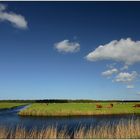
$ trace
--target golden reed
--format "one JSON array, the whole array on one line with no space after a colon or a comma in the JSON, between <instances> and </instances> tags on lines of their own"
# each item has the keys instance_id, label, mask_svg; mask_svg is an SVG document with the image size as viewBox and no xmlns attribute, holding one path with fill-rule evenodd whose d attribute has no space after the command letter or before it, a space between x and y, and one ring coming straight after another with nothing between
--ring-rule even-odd
<instances>
[{"instance_id":1,"label":"golden reed","mask_svg":"<svg viewBox=\"0 0 140 140\"><path fill-rule=\"evenodd\" d=\"M60 131L57 131L57 128L52 126L53 127L48 127L48 128L37 131L37 129L33 129L29 131L27 131L23 128L21 127L17 127L16 130L8 129L9 128L0 127L0 138L3 139L43 139L67 139L71 138L80 139L85 139L102 138L115 139L128 138L126 139L134 138L132 139L140 138L140 120L134 120L132 119L124 123L124 120L121 120L116 126L115 124L113 125L107 124L103 126L97 126L96 128L92 127L90 127L87 131L84 126L82 127L77 128L76 132L75 130L72 136L68 133L66 128Z\"/></svg>"}]
</instances>

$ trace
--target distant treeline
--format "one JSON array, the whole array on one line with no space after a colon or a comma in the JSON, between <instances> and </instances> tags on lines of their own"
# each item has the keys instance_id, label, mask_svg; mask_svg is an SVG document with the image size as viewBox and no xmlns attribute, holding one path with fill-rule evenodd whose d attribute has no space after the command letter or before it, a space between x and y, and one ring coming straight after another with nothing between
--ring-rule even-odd
<instances>
[{"instance_id":1,"label":"distant treeline","mask_svg":"<svg viewBox=\"0 0 140 140\"><path fill-rule=\"evenodd\" d=\"M23 103L89 103L104 102L140 102L139 100L90 100L86 99L88 100L80 99L75 100L63 99L45 99L43 100L0 100L0 102L8 102Z\"/></svg>"},{"instance_id":2,"label":"distant treeline","mask_svg":"<svg viewBox=\"0 0 140 140\"><path fill-rule=\"evenodd\" d=\"M128 101L122 100L124 101L120 100L105 100L107 101L103 100L89 100L79 99L75 100L61 99L47 99L43 100L37 100L34 102L41 103L88 103L103 102L140 102L140 101L136 100L138 101L130 100L132 101L128 100L130 101L126 100Z\"/></svg>"},{"instance_id":3,"label":"distant treeline","mask_svg":"<svg viewBox=\"0 0 140 140\"><path fill-rule=\"evenodd\" d=\"M96 101L94 100L75 100L61 99L47 99L43 100L36 100L36 102L40 103L44 103L42 102L47 103L91 103Z\"/></svg>"},{"instance_id":4,"label":"distant treeline","mask_svg":"<svg viewBox=\"0 0 140 140\"><path fill-rule=\"evenodd\" d=\"M14 103L12 102L17 103L35 103L37 101L35 100L0 100L0 102L3 102Z\"/></svg>"}]
</instances>

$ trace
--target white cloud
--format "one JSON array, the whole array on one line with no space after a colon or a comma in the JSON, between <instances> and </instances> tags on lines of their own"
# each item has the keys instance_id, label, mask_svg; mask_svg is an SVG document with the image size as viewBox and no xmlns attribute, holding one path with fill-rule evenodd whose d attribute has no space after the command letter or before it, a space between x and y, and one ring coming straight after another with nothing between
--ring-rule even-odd
<instances>
[{"instance_id":1,"label":"white cloud","mask_svg":"<svg viewBox=\"0 0 140 140\"><path fill-rule=\"evenodd\" d=\"M134 85L127 85L126 88L131 89L135 88L134 87Z\"/></svg>"},{"instance_id":2,"label":"white cloud","mask_svg":"<svg viewBox=\"0 0 140 140\"><path fill-rule=\"evenodd\" d=\"M124 65L120 70L124 71L122 70L128 70L129 66L128 65Z\"/></svg>"},{"instance_id":3,"label":"white cloud","mask_svg":"<svg viewBox=\"0 0 140 140\"><path fill-rule=\"evenodd\" d=\"M125 72L120 72L115 78L116 83L117 82L128 83L132 82L137 78L138 74L136 71L132 71L131 73Z\"/></svg>"},{"instance_id":4,"label":"white cloud","mask_svg":"<svg viewBox=\"0 0 140 140\"><path fill-rule=\"evenodd\" d=\"M137 62L140 62L140 41L134 41L130 39L132 38L128 38L126 39L122 39L118 41L116 40L114 40L107 44L103 45L101 45L98 47L93 51L89 53L86 57L86 59L90 61L105 60L111 60L123 62L127 65L133 64Z\"/></svg>"},{"instance_id":5,"label":"white cloud","mask_svg":"<svg viewBox=\"0 0 140 140\"><path fill-rule=\"evenodd\" d=\"M115 68L102 72L103 77L104 76L112 76L110 75L115 74L119 71Z\"/></svg>"},{"instance_id":6,"label":"white cloud","mask_svg":"<svg viewBox=\"0 0 140 140\"><path fill-rule=\"evenodd\" d=\"M24 16L11 12L7 12L6 9L8 8L4 5L2 4L0 4L0 22L3 21L7 21L11 23L14 27L22 29L26 29L28 27L27 23L28 24L25 18L26 17L22 17Z\"/></svg>"},{"instance_id":7,"label":"white cloud","mask_svg":"<svg viewBox=\"0 0 140 140\"><path fill-rule=\"evenodd\" d=\"M113 63L111 64L107 64L106 67L112 69L113 69L116 64L117 63Z\"/></svg>"},{"instance_id":8,"label":"white cloud","mask_svg":"<svg viewBox=\"0 0 140 140\"><path fill-rule=\"evenodd\" d=\"M76 42L71 42L68 40L64 40L55 44L55 47L58 51L59 52L71 53L78 52L80 49L80 44Z\"/></svg>"}]
</instances>

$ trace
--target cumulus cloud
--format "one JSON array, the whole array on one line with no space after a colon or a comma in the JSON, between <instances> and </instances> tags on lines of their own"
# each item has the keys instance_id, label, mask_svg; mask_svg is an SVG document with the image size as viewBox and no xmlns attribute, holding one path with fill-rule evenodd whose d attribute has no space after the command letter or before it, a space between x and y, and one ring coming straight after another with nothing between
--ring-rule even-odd
<instances>
[{"instance_id":1,"label":"cumulus cloud","mask_svg":"<svg viewBox=\"0 0 140 140\"><path fill-rule=\"evenodd\" d=\"M116 83L117 82L128 83L132 82L137 78L138 74L136 71L132 71L131 73L127 72L120 72L115 78Z\"/></svg>"},{"instance_id":2,"label":"cumulus cloud","mask_svg":"<svg viewBox=\"0 0 140 140\"><path fill-rule=\"evenodd\" d=\"M129 89L133 89L134 87L134 85L127 85L126 88Z\"/></svg>"},{"instance_id":3,"label":"cumulus cloud","mask_svg":"<svg viewBox=\"0 0 140 140\"><path fill-rule=\"evenodd\" d=\"M7 21L11 23L14 27L22 29L26 29L28 27L27 23L28 24L24 16L23 16L19 14L17 14L13 12L9 12L5 11L7 10L7 8L4 4L0 4L0 22L5 21Z\"/></svg>"},{"instance_id":4,"label":"cumulus cloud","mask_svg":"<svg viewBox=\"0 0 140 140\"><path fill-rule=\"evenodd\" d=\"M133 64L137 62L140 62L140 41L134 41L130 38L126 38L128 39L124 39L118 40L120 41L114 40L112 41L107 44L98 46L95 50L89 53L86 57L86 59L90 61L105 60L111 60L123 62L126 64L124 65L129 65Z\"/></svg>"},{"instance_id":5,"label":"cumulus cloud","mask_svg":"<svg viewBox=\"0 0 140 140\"><path fill-rule=\"evenodd\" d=\"M80 44L76 42L71 42L68 40L64 40L55 44L55 48L56 48L58 52L72 53L78 52L80 49Z\"/></svg>"},{"instance_id":6,"label":"cumulus cloud","mask_svg":"<svg viewBox=\"0 0 140 140\"><path fill-rule=\"evenodd\" d=\"M104 76L112 76L110 75L114 74L118 73L118 70L115 68L102 72L103 77Z\"/></svg>"}]
</instances>

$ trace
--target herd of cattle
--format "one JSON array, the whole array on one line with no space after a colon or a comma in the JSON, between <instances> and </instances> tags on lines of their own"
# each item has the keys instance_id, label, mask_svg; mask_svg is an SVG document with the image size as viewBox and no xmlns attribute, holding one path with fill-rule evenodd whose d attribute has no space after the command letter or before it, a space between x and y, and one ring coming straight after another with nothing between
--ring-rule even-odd
<instances>
[{"instance_id":1,"label":"herd of cattle","mask_svg":"<svg viewBox=\"0 0 140 140\"><path fill-rule=\"evenodd\" d=\"M96 104L96 108L99 109L99 108L103 108L103 106L99 104ZM112 103L108 105L107 108L113 108L114 105Z\"/></svg>"},{"instance_id":2,"label":"herd of cattle","mask_svg":"<svg viewBox=\"0 0 140 140\"><path fill-rule=\"evenodd\" d=\"M112 103L110 104L105 108L113 108L114 105ZM99 109L99 108L103 108L103 106L99 104L96 104L96 108ZM140 108L140 104L136 104L132 107L139 108Z\"/></svg>"}]
</instances>

